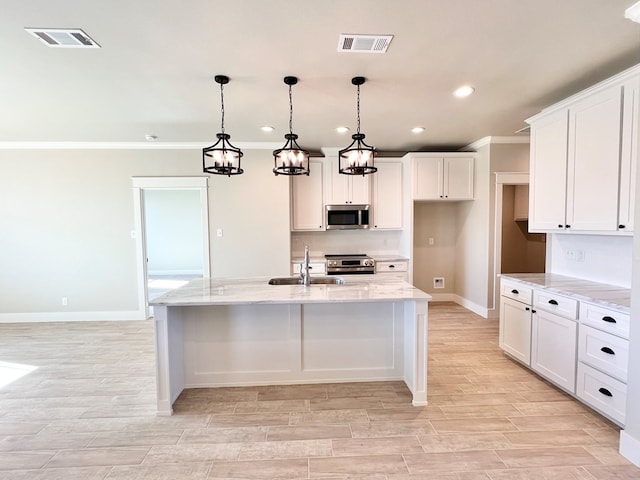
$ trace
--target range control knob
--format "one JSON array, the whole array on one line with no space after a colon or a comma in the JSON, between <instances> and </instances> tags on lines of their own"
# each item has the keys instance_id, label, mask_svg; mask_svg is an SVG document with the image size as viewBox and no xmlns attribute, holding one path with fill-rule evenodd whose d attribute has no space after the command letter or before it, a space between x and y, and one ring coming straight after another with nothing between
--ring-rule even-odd
<instances>
[{"instance_id":1,"label":"range control knob","mask_svg":"<svg viewBox=\"0 0 640 480\"><path fill-rule=\"evenodd\" d=\"M365 259L363 263L365 264L363 265L369 267L372 266L374 264L372 259Z\"/></svg>"},{"instance_id":2,"label":"range control knob","mask_svg":"<svg viewBox=\"0 0 640 480\"><path fill-rule=\"evenodd\" d=\"M332 267L337 265L337 262L334 260L329 260L328 262L328 266Z\"/></svg>"}]
</instances>

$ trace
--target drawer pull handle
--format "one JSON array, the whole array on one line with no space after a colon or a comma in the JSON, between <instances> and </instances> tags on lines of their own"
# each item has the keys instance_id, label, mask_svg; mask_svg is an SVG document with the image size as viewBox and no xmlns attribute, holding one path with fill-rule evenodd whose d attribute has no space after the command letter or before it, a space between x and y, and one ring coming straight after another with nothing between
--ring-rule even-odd
<instances>
[{"instance_id":1,"label":"drawer pull handle","mask_svg":"<svg viewBox=\"0 0 640 480\"><path fill-rule=\"evenodd\" d=\"M552 299L548 301L549 304L557 306L558 304L558 302L556 300Z\"/></svg>"},{"instance_id":2,"label":"drawer pull handle","mask_svg":"<svg viewBox=\"0 0 640 480\"><path fill-rule=\"evenodd\" d=\"M513 294L519 294L519 291L516 289L514 289L510 292Z\"/></svg>"},{"instance_id":3,"label":"drawer pull handle","mask_svg":"<svg viewBox=\"0 0 640 480\"><path fill-rule=\"evenodd\" d=\"M615 351L608 347L602 347L600 350L605 353L612 355L615 355Z\"/></svg>"},{"instance_id":4,"label":"drawer pull handle","mask_svg":"<svg viewBox=\"0 0 640 480\"><path fill-rule=\"evenodd\" d=\"M598 391L602 394L609 397L613 397L613 395L608 389L601 387Z\"/></svg>"},{"instance_id":5,"label":"drawer pull handle","mask_svg":"<svg viewBox=\"0 0 640 480\"><path fill-rule=\"evenodd\" d=\"M395 265L392 264L387 267L391 269L395 268Z\"/></svg>"},{"instance_id":6,"label":"drawer pull handle","mask_svg":"<svg viewBox=\"0 0 640 480\"><path fill-rule=\"evenodd\" d=\"M525 311L530 311L530 307L525 307Z\"/></svg>"},{"instance_id":7,"label":"drawer pull handle","mask_svg":"<svg viewBox=\"0 0 640 480\"><path fill-rule=\"evenodd\" d=\"M609 323L617 323L615 319L609 316L605 316L601 318L603 319L602 320Z\"/></svg>"}]
</instances>

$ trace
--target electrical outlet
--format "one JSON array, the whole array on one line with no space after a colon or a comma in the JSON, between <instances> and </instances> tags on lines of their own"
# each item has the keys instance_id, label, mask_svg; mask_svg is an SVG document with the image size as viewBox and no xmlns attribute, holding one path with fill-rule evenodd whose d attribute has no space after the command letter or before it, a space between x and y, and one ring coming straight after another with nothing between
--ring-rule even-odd
<instances>
[{"instance_id":1,"label":"electrical outlet","mask_svg":"<svg viewBox=\"0 0 640 480\"><path fill-rule=\"evenodd\" d=\"M221 228L217 228L216 233L217 237L223 237L223 229Z\"/></svg>"},{"instance_id":2,"label":"electrical outlet","mask_svg":"<svg viewBox=\"0 0 640 480\"><path fill-rule=\"evenodd\" d=\"M428 244L431 246L435 245L434 244L434 239L433 237L429 237L428 240Z\"/></svg>"},{"instance_id":3,"label":"electrical outlet","mask_svg":"<svg viewBox=\"0 0 640 480\"><path fill-rule=\"evenodd\" d=\"M565 250L565 256L567 260L572 261L577 261L577 251L574 249L569 249Z\"/></svg>"},{"instance_id":4,"label":"electrical outlet","mask_svg":"<svg viewBox=\"0 0 640 480\"><path fill-rule=\"evenodd\" d=\"M444 277L434 277L433 280L433 287L436 288L444 288L445 286L445 281Z\"/></svg>"},{"instance_id":5,"label":"electrical outlet","mask_svg":"<svg viewBox=\"0 0 640 480\"><path fill-rule=\"evenodd\" d=\"M62 296L61 301L62 306L67 306L68 304L68 297L63 297Z\"/></svg>"}]
</instances>

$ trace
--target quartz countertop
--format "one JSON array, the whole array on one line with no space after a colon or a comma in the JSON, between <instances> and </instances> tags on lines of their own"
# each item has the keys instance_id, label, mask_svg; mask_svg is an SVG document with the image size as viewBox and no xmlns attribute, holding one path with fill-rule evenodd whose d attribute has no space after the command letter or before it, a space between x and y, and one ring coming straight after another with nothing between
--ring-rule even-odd
<instances>
[{"instance_id":1,"label":"quartz countertop","mask_svg":"<svg viewBox=\"0 0 640 480\"><path fill-rule=\"evenodd\" d=\"M371 256L375 261L386 262L408 262L409 260L410 259L399 255L371 255Z\"/></svg>"},{"instance_id":2,"label":"quartz countertop","mask_svg":"<svg viewBox=\"0 0 640 480\"><path fill-rule=\"evenodd\" d=\"M606 284L550 273L528 273L524 274L502 274L501 278L516 280L530 285L536 288L543 288L553 292L575 298L582 301L586 301L597 304L629 314L630 313L631 289L612 285Z\"/></svg>"},{"instance_id":3,"label":"quartz countertop","mask_svg":"<svg viewBox=\"0 0 640 480\"><path fill-rule=\"evenodd\" d=\"M150 301L150 305L159 306L220 305L259 304L294 304L372 302L407 301L429 301L431 296L408 283L397 279L381 279L375 275L358 275L356 276L344 276L345 284L339 285L325 285L319 284L307 286L299 285L268 285L269 277L249 278L209 278L197 279Z\"/></svg>"}]
</instances>

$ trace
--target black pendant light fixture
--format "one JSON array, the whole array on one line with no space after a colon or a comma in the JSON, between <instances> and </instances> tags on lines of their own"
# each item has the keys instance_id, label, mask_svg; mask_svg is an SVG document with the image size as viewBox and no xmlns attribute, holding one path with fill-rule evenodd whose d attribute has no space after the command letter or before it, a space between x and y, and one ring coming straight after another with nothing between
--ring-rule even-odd
<instances>
[{"instance_id":1,"label":"black pendant light fixture","mask_svg":"<svg viewBox=\"0 0 640 480\"><path fill-rule=\"evenodd\" d=\"M222 75L216 75L213 80L220 85L221 109L221 133L216 134L218 141L213 145L203 149L203 171L206 173L231 176L243 173L240 162L243 152L239 149L233 146L229 141L230 135L226 134L224 128L224 103L223 86L229 83L229 77Z\"/></svg>"},{"instance_id":2,"label":"black pendant light fixture","mask_svg":"<svg viewBox=\"0 0 640 480\"><path fill-rule=\"evenodd\" d=\"M365 78L360 76L352 78L351 83L357 87L357 133L352 136L353 142L346 148L339 151L339 173L350 175L363 175L375 173L378 169L374 166L375 152L375 148L368 145L364 142L365 135L360 133L360 86L365 83Z\"/></svg>"},{"instance_id":3,"label":"black pendant light fixture","mask_svg":"<svg viewBox=\"0 0 640 480\"><path fill-rule=\"evenodd\" d=\"M309 152L301 148L296 141L299 136L292 132L292 115L293 111L292 100L292 86L298 83L297 77L291 76L286 76L283 81L289 88L289 133L284 135L286 140L285 145L281 148L273 151L274 161L274 166L273 171L276 176L280 174L285 175L309 175Z\"/></svg>"}]
</instances>

